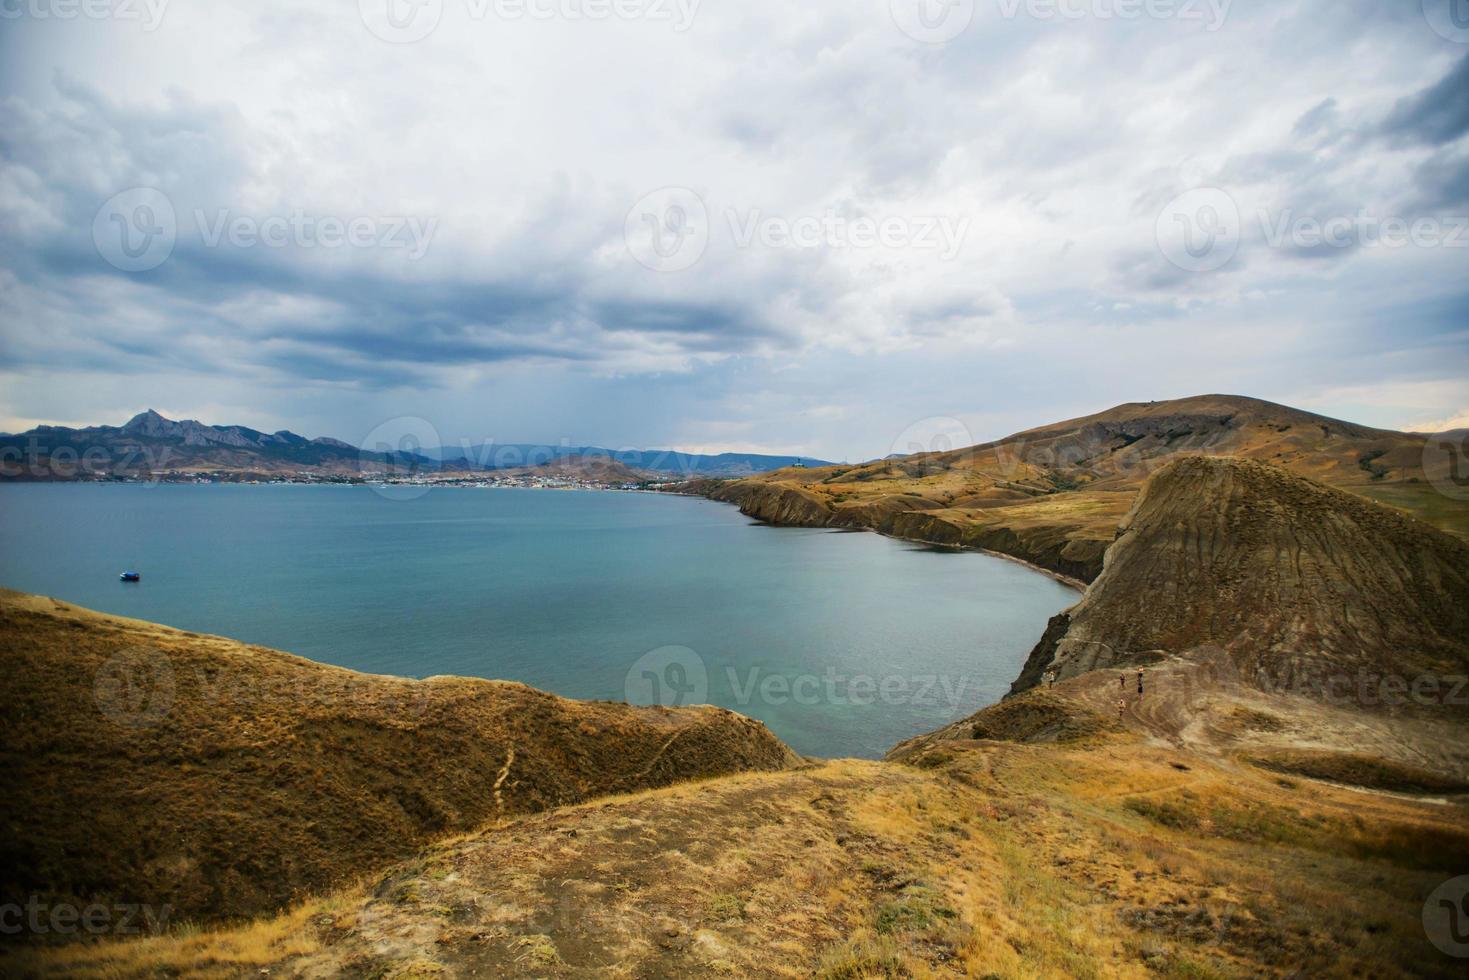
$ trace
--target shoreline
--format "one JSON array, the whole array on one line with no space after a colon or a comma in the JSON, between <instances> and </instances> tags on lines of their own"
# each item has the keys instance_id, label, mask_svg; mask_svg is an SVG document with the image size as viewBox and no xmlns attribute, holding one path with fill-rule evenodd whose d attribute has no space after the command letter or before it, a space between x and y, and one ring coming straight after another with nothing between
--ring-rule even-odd
<instances>
[{"instance_id":1,"label":"shoreline","mask_svg":"<svg viewBox=\"0 0 1469 980\"><path fill-rule=\"evenodd\" d=\"M788 529L814 529L853 533L871 533L888 539L956 552L981 554L1021 565L1071 588L1084 595L1089 587L1088 583L1076 578L1016 556L980 547L942 543L885 532L876 528L858 527L834 527L826 524L818 528L810 528L800 525L787 525L758 518L744 514L758 525ZM736 507L741 505L732 501L717 500L705 494L670 490L666 491L643 491L653 493L664 493L707 500L712 503Z\"/></svg>"}]
</instances>

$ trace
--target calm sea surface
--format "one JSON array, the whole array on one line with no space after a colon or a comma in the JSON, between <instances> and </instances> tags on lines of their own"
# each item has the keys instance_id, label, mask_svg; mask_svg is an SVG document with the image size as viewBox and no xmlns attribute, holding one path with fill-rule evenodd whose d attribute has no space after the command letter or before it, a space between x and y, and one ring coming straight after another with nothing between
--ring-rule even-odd
<instances>
[{"instance_id":1,"label":"calm sea surface","mask_svg":"<svg viewBox=\"0 0 1469 980\"><path fill-rule=\"evenodd\" d=\"M731 506L691 498L621 493L448 489L400 500L364 487L70 485L0 485L0 584L109 612L262 644L359 671L415 677L461 675L516 680L566 696L587 699L715 703L761 719L798 751L816 756L879 756L896 742L961 717L1003 695L1050 616L1077 601L1077 592L1020 565L981 555L935 551L869 534L756 526ZM124 568L143 572L139 586L117 581Z\"/></svg>"}]
</instances>

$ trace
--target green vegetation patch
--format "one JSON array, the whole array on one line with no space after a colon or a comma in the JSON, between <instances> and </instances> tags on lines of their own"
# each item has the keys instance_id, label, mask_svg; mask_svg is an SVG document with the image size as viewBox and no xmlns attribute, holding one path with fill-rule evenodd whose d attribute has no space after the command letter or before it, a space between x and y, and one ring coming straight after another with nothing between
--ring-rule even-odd
<instances>
[{"instance_id":1,"label":"green vegetation patch","mask_svg":"<svg viewBox=\"0 0 1469 980\"><path fill-rule=\"evenodd\" d=\"M958 917L956 911L945 903L933 889L922 885L914 885L905 888L898 899L882 904L877 910L874 926L880 935L931 931Z\"/></svg>"}]
</instances>

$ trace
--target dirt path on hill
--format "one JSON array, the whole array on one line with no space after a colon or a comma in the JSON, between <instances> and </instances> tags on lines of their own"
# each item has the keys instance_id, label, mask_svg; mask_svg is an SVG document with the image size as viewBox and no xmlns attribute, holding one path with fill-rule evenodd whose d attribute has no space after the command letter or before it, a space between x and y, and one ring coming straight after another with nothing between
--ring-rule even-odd
<instances>
[{"instance_id":1,"label":"dirt path on hill","mask_svg":"<svg viewBox=\"0 0 1469 980\"><path fill-rule=\"evenodd\" d=\"M1367 710L1355 703L1338 705L1306 695L1268 693L1241 681L1226 653L1194 652L1187 659L1174 656L1146 669L1144 696L1137 696L1137 668L1100 670L1056 684L1051 692L1077 703L1108 720L1118 719L1119 676L1126 676L1125 705L1119 722L1128 730L1142 734L1156 746L1188 750L1223 759L1246 752L1276 750L1354 751L1411 766L1469 777L1469 748L1462 740L1462 726L1449 719L1387 709Z\"/></svg>"}]
</instances>

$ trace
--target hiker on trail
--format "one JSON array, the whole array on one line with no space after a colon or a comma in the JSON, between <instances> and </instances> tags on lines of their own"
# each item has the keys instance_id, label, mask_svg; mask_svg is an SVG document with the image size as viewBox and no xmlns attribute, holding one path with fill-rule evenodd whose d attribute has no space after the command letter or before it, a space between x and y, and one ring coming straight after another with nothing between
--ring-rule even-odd
<instances>
[{"instance_id":1,"label":"hiker on trail","mask_svg":"<svg viewBox=\"0 0 1469 980\"><path fill-rule=\"evenodd\" d=\"M1048 687L1054 687L1056 680L1056 671L1053 669L1046 671L1044 677Z\"/></svg>"},{"instance_id":2,"label":"hiker on trail","mask_svg":"<svg viewBox=\"0 0 1469 980\"><path fill-rule=\"evenodd\" d=\"M1127 687L1127 675L1125 673L1119 675L1120 690L1125 694Z\"/></svg>"},{"instance_id":3,"label":"hiker on trail","mask_svg":"<svg viewBox=\"0 0 1469 980\"><path fill-rule=\"evenodd\" d=\"M1125 698L1119 698L1117 702L1118 712L1118 718L1120 722L1123 718L1125 712L1126 702Z\"/></svg>"},{"instance_id":4,"label":"hiker on trail","mask_svg":"<svg viewBox=\"0 0 1469 980\"><path fill-rule=\"evenodd\" d=\"M1139 668L1137 675L1137 690L1139 701L1142 697L1144 692L1144 677L1145 669Z\"/></svg>"}]
</instances>

